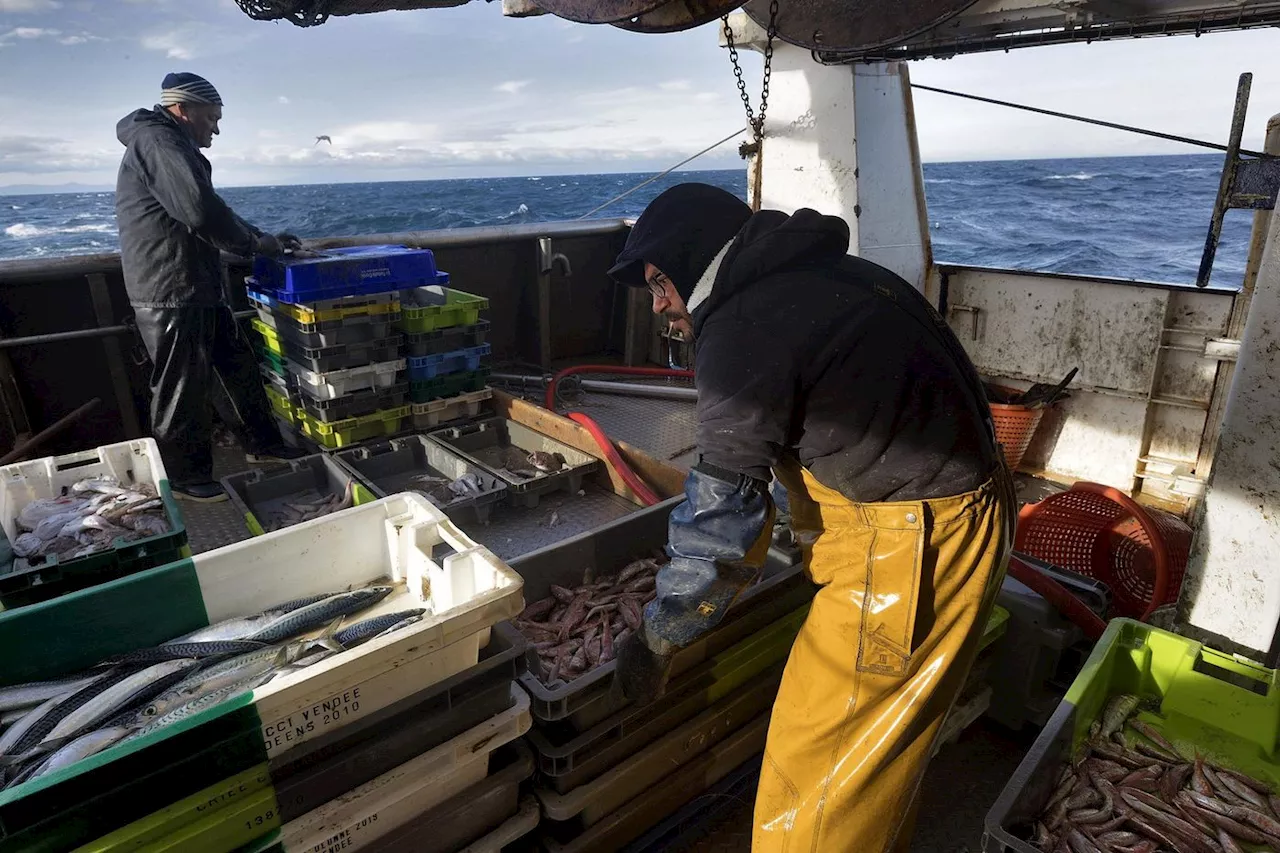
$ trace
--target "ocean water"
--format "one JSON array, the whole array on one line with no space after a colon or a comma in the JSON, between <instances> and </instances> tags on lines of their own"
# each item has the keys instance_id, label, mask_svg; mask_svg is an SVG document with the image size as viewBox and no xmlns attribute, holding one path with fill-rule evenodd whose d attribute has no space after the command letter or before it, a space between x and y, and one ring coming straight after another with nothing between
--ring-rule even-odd
<instances>
[{"instance_id":1,"label":"ocean water","mask_svg":"<svg viewBox=\"0 0 1280 853\"><path fill-rule=\"evenodd\" d=\"M1083 274L1187 284L1194 282L1219 181L1222 156L1210 155L928 164L924 168L931 237L937 262ZM288 230L305 237L354 235L575 219L645 179L648 175L614 174L546 177L225 188L221 194L241 216L270 231ZM112 192L0 196L0 258L27 258L116 251L118 247ZM677 182L694 180L712 183L746 197L744 171L680 172L656 181L596 215L603 217L637 216L655 195ZM1213 285L1238 288L1242 279L1251 223L1249 212L1229 213L1215 267Z\"/></svg>"}]
</instances>

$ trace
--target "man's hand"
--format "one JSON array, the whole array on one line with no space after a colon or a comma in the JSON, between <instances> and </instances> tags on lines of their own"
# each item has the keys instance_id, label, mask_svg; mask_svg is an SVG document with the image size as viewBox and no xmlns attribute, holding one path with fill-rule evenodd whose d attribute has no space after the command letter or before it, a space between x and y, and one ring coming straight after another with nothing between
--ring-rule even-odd
<instances>
[{"instance_id":1,"label":"man's hand","mask_svg":"<svg viewBox=\"0 0 1280 853\"><path fill-rule=\"evenodd\" d=\"M296 236L287 232L282 232L275 235L275 238L284 251L295 251L302 248L302 241Z\"/></svg>"},{"instance_id":2,"label":"man's hand","mask_svg":"<svg viewBox=\"0 0 1280 853\"><path fill-rule=\"evenodd\" d=\"M275 236L265 233L256 237L253 249L255 254L267 257L278 257L282 252L282 248L280 242Z\"/></svg>"}]
</instances>

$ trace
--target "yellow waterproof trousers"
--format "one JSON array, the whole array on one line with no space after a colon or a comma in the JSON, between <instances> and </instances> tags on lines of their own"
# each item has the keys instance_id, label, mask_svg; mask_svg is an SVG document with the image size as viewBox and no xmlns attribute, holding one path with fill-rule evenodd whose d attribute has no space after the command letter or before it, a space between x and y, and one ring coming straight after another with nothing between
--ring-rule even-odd
<instances>
[{"instance_id":1,"label":"yellow waterproof trousers","mask_svg":"<svg viewBox=\"0 0 1280 853\"><path fill-rule=\"evenodd\" d=\"M793 529L801 544L810 576L820 589L790 655L772 715L755 809L753 853L880 853L908 849L914 825L915 798L940 727L963 686L1005 570L1012 537L1012 487L1004 469L978 490L955 497L914 502L857 504L821 484L797 464L788 463L775 472L788 491Z\"/></svg>"}]
</instances>

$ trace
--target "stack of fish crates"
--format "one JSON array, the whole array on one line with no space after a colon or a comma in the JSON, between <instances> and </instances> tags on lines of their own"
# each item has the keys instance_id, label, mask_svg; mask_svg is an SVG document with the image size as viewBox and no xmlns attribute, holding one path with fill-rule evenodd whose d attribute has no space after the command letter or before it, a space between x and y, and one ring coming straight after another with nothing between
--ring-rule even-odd
<instances>
[{"instance_id":1,"label":"stack of fish crates","mask_svg":"<svg viewBox=\"0 0 1280 853\"><path fill-rule=\"evenodd\" d=\"M514 622L530 644L527 670L519 679L531 698L532 727L526 738L535 762L534 792L543 812L536 836L542 851L622 850L745 764L755 760L763 749L772 704L787 656L815 593L799 565L778 550L771 550L760 581L743 595L718 628L677 655L666 694L643 708L628 704L611 686L616 663L610 656L639 617L627 597L638 603L651 597L654 556L666 541L669 515L681 499L674 498L583 535L515 559L511 567L523 577L528 608ZM607 601L593 612L564 600L582 596L619 601L624 627L607 646L588 612L610 617ZM579 646L584 649L584 662L569 659ZM609 593L618 584L636 593Z\"/></svg>"},{"instance_id":2,"label":"stack of fish crates","mask_svg":"<svg viewBox=\"0 0 1280 853\"><path fill-rule=\"evenodd\" d=\"M0 747L0 850L160 850L211 853L238 851L406 850L450 853L468 845L495 851L534 829L540 812L523 788L534 766L520 738L530 726L529 698L517 685L525 665L526 642L508 621L523 607L520 577L418 495L400 494L86 590L45 605L0 613L0 705L36 715ZM74 735L65 738L42 723L47 717Z\"/></svg>"},{"instance_id":3,"label":"stack of fish crates","mask_svg":"<svg viewBox=\"0 0 1280 853\"><path fill-rule=\"evenodd\" d=\"M425 430L477 417L493 393L487 386L490 369L489 321L482 317L490 305L487 299L443 286L426 286L401 291L402 303L398 326L403 335L402 353L407 369L412 424L415 430Z\"/></svg>"},{"instance_id":4,"label":"stack of fish crates","mask_svg":"<svg viewBox=\"0 0 1280 853\"><path fill-rule=\"evenodd\" d=\"M300 434L319 446L329 450L396 434L409 427L410 414L408 365L401 351L405 336L396 327L402 318L401 292L447 284L448 274L437 270L432 251L398 246L373 246L315 252L284 259L258 258L246 288L260 315L251 322L260 339L261 366L268 396L284 433Z\"/></svg>"}]
</instances>

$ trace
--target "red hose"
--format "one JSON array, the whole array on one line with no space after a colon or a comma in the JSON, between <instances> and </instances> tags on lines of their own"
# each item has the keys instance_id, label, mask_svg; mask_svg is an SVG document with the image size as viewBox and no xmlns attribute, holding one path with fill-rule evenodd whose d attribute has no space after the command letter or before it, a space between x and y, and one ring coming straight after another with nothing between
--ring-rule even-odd
<instances>
[{"instance_id":1,"label":"red hose","mask_svg":"<svg viewBox=\"0 0 1280 853\"><path fill-rule=\"evenodd\" d=\"M1088 639L1095 641L1101 637L1107 627L1105 622L1061 584L1022 561L1016 555L1011 555L1008 567L1008 574L1043 597L1060 613L1081 629Z\"/></svg>"},{"instance_id":2,"label":"red hose","mask_svg":"<svg viewBox=\"0 0 1280 853\"><path fill-rule=\"evenodd\" d=\"M625 462L601 427L590 416L572 411L566 416L588 430L609 464L645 506L653 506L661 500ZM612 365L579 365L564 369L555 374L548 384L545 397L545 407L552 412L556 412L556 390L559 381L568 376L581 373L600 373L624 375L693 379L693 371L664 368L631 367Z\"/></svg>"},{"instance_id":3,"label":"red hose","mask_svg":"<svg viewBox=\"0 0 1280 853\"><path fill-rule=\"evenodd\" d=\"M563 369L554 375L548 384L545 397L545 407L552 411L556 411L556 389L559 381L567 376L584 373L608 374L670 378L694 378L694 371L666 368L631 367L612 365L596 364L592 365L579 365Z\"/></svg>"},{"instance_id":4,"label":"red hose","mask_svg":"<svg viewBox=\"0 0 1280 853\"><path fill-rule=\"evenodd\" d=\"M605 456L607 461L647 508L656 504L661 500L626 463L598 424L588 416L582 413L572 412L567 416L588 430Z\"/></svg>"}]
</instances>

